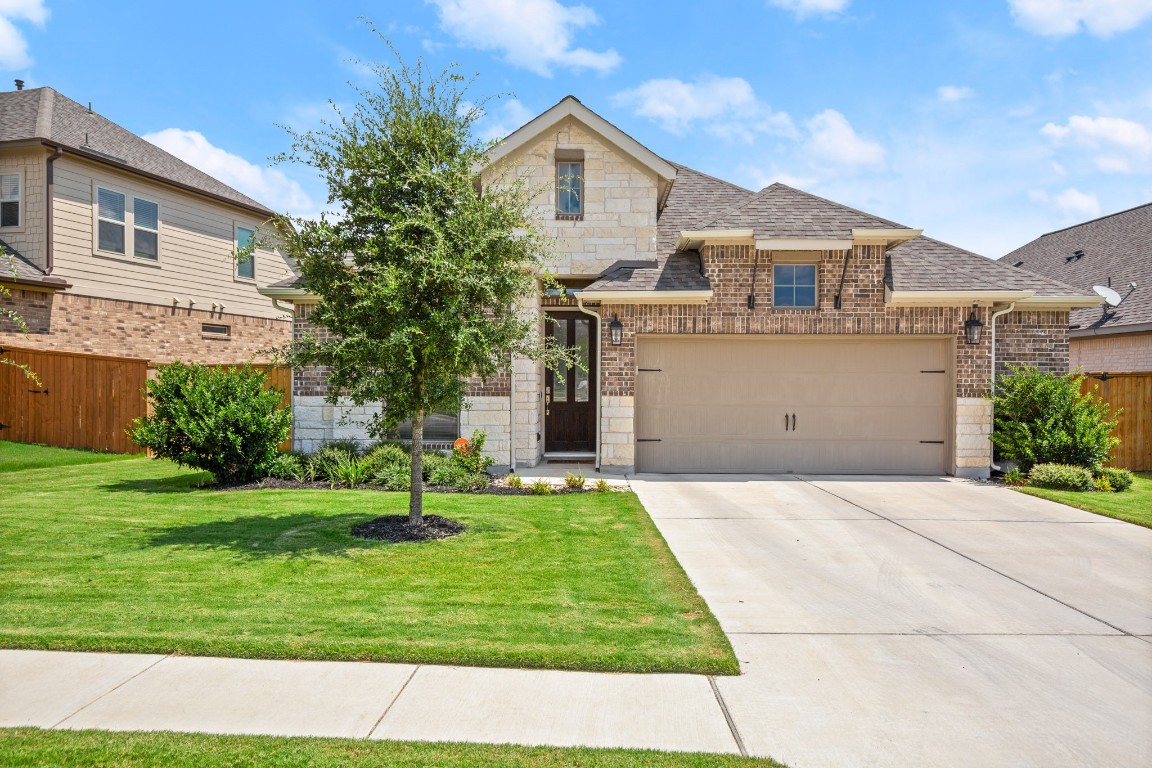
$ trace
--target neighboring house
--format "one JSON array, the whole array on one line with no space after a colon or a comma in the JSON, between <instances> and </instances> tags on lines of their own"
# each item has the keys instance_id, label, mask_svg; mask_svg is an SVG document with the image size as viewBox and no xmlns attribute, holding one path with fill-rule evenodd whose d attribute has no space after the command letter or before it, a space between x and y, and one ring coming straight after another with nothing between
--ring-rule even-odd
<instances>
[{"instance_id":1,"label":"neighboring house","mask_svg":"<svg viewBox=\"0 0 1152 768\"><path fill-rule=\"evenodd\" d=\"M540 331L581 350L586 370L548 371L528 360L514 360L511 375L473 384L466 411L444 417L448 434L487 430L489 451L502 465L532 466L545 459L594 458L605 471L869 473L988 475L990 460L992 337L996 338L996 365L1026 361L1054 371L1068 367L1068 310L1097 305L1097 296L921 236L920 232L777 183L756 193L666 161L569 96L503 140L479 174L483 186L498 184L503 173L534 178L542 190L535 202L543 229L556 240L553 269L567 288L566 295L544 296L529 307L540 314ZM323 370L307 369L294 372L295 445L310 451L329 438L366 439L361 423L370 410L327 405ZM306 332L314 299L297 281L287 280L260 292L296 303L296 332Z\"/></svg>"},{"instance_id":2,"label":"neighboring house","mask_svg":"<svg viewBox=\"0 0 1152 768\"><path fill-rule=\"evenodd\" d=\"M1118 306L1085 308L1071 312L1070 369L1093 373L1152 372L1152 203L1043 235L999 259L1003 263L1086 289L1096 285L1111 287L1123 300Z\"/></svg>"},{"instance_id":3,"label":"neighboring house","mask_svg":"<svg viewBox=\"0 0 1152 768\"><path fill-rule=\"evenodd\" d=\"M0 322L0 345L147 359L230 363L267 359L261 352L291 339L291 321L257 292L258 284L272 283L292 274L290 265L277 250L257 249L252 260L238 265L233 254L265 225L273 211L50 88L0 92L0 242L10 256L0 258L0 279L12 294L0 301L26 318L27 336L9 322Z\"/></svg>"}]
</instances>

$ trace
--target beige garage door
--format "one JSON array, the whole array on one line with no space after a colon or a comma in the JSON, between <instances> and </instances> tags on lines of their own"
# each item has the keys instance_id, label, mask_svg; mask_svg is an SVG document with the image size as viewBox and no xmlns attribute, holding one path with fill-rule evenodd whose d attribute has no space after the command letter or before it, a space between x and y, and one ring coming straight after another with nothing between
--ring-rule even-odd
<instances>
[{"instance_id":1,"label":"beige garage door","mask_svg":"<svg viewBox=\"0 0 1152 768\"><path fill-rule=\"evenodd\" d=\"M644 472L710 472L938 474L946 472L951 432L952 352L950 339L899 339L676 337L643 336L638 340L636 406L637 470Z\"/></svg>"}]
</instances>

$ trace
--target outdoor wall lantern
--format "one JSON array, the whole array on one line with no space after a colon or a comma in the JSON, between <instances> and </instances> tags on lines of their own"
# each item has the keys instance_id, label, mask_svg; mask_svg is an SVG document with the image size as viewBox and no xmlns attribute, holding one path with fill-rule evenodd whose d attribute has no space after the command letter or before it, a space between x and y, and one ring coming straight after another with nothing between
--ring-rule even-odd
<instances>
[{"instance_id":1,"label":"outdoor wall lantern","mask_svg":"<svg viewBox=\"0 0 1152 768\"><path fill-rule=\"evenodd\" d=\"M976 310L974 305L969 318L965 321L964 326L965 336L967 344L972 345L979 344L982 330L984 324L978 319Z\"/></svg>"},{"instance_id":2,"label":"outdoor wall lantern","mask_svg":"<svg viewBox=\"0 0 1152 768\"><path fill-rule=\"evenodd\" d=\"M620 346L622 342L623 324L618 320L618 315L614 315L613 319L609 324L610 338L612 346Z\"/></svg>"}]
</instances>

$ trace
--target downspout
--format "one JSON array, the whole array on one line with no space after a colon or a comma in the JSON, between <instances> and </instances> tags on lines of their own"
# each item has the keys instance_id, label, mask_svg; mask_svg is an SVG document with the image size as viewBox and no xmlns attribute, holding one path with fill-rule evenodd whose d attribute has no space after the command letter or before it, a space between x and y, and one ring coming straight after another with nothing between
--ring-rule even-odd
<instances>
[{"instance_id":1,"label":"downspout","mask_svg":"<svg viewBox=\"0 0 1152 768\"><path fill-rule=\"evenodd\" d=\"M46 239L45 274L52 275L54 265L53 230L54 188L54 163L63 153L62 147L55 145L53 154L48 157L46 163Z\"/></svg>"},{"instance_id":2,"label":"downspout","mask_svg":"<svg viewBox=\"0 0 1152 768\"><path fill-rule=\"evenodd\" d=\"M595 407L596 433L595 470L600 473L601 465L601 404L602 382L602 350L603 346L602 319L598 313L583 306L581 294L577 291L575 295L578 308L583 313L594 317L597 321L596 370L597 374Z\"/></svg>"},{"instance_id":3,"label":"downspout","mask_svg":"<svg viewBox=\"0 0 1152 768\"><path fill-rule=\"evenodd\" d=\"M514 354L510 352L509 359L509 374L510 378L509 391L509 412L510 416L509 429L509 473L515 474L516 468L515 425L515 415L516 391L514 361ZM516 309L515 301L511 306L511 311L514 313Z\"/></svg>"},{"instance_id":4,"label":"downspout","mask_svg":"<svg viewBox=\"0 0 1152 768\"><path fill-rule=\"evenodd\" d=\"M993 312L990 319L991 365L991 381L990 392L994 397L996 376L995 372L996 360L996 322L998 318L1013 311L1015 306L1015 302L1011 302L1007 308L997 312ZM990 461L990 468L996 471L1002 471L1000 466Z\"/></svg>"},{"instance_id":5,"label":"downspout","mask_svg":"<svg viewBox=\"0 0 1152 768\"><path fill-rule=\"evenodd\" d=\"M271 301L275 309L280 311L285 312L295 317L295 308L289 308L281 304L277 298L271 298Z\"/></svg>"}]
</instances>

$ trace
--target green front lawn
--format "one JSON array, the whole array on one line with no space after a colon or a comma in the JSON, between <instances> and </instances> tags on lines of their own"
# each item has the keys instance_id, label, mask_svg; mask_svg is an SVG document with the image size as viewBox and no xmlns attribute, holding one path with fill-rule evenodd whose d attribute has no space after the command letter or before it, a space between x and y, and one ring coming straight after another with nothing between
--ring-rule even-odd
<instances>
[{"instance_id":1,"label":"green front lawn","mask_svg":"<svg viewBox=\"0 0 1152 768\"><path fill-rule=\"evenodd\" d=\"M130 455L55 448L0 440L0 473L27 469L61 467L74 465L115 461L134 458Z\"/></svg>"},{"instance_id":2,"label":"green front lawn","mask_svg":"<svg viewBox=\"0 0 1152 768\"><path fill-rule=\"evenodd\" d=\"M377 741L164 733L112 733L97 731L54 731L23 728L0 730L0 764L13 767L56 766L63 768L293 768L300 766L324 768L494 768L783 768L773 760L724 755L674 753L650 751Z\"/></svg>"},{"instance_id":3,"label":"green front lawn","mask_svg":"<svg viewBox=\"0 0 1152 768\"><path fill-rule=\"evenodd\" d=\"M1028 487L1019 488L1024 493L1058 502L1084 510L1152 528L1152 472L1136 473L1135 482L1129 490L1119 493L1062 491Z\"/></svg>"},{"instance_id":4,"label":"green front lawn","mask_svg":"<svg viewBox=\"0 0 1152 768\"><path fill-rule=\"evenodd\" d=\"M0 473L0 647L188 654L262 658L358 660L647 672L739 673L727 639L633 493L526 496L426 494L424 511L462 521L469 530L451 540L399 545L351 537L352 526L383 514L406 514L408 494L367 491L218 491L194 488L210 476L142 457L107 463Z\"/></svg>"}]
</instances>

